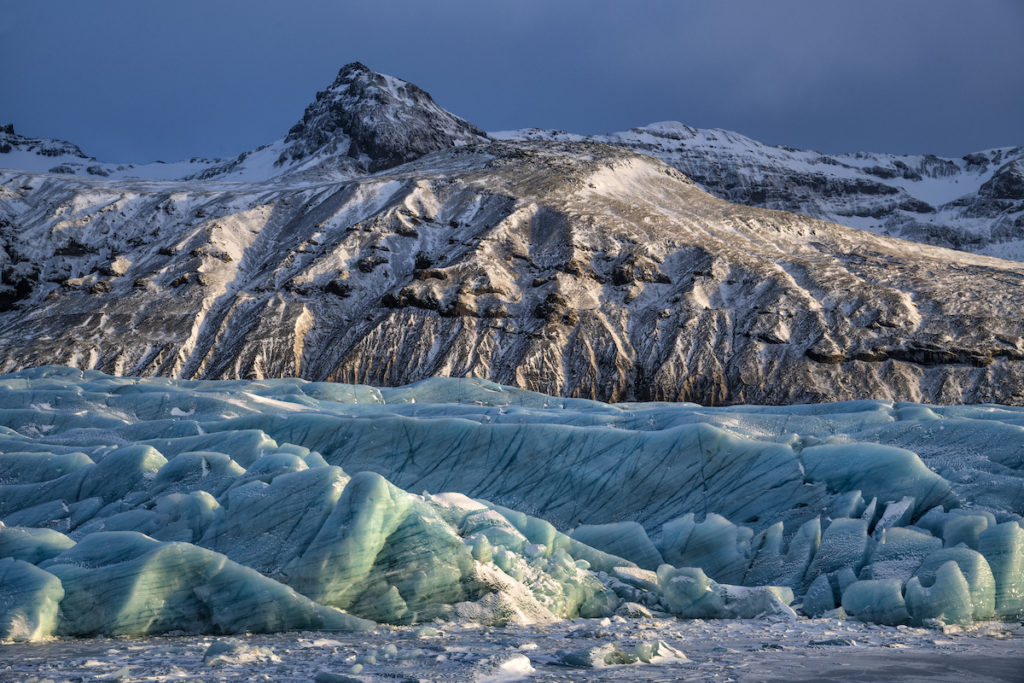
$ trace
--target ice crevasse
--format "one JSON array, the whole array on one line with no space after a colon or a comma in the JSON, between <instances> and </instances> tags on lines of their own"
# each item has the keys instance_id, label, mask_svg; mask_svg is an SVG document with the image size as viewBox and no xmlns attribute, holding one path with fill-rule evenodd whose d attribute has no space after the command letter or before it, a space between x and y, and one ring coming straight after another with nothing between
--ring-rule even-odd
<instances>
[{"instance_id":1,"label":"ice crevasse","mask_svg":"<svg viewBox=\"0 0 1024 683\"><path fill-rule=\"evenodd\" d=\"M689 404L611 404L546 396L474 379L432 379L404 387L382 388L289 380L197 381L122 378L51 366L0 376L0 638L31 640L57 635L263 632L306 629L352 630L446 619L497 625L545 622L574 617L673 615L685 618L836 616L889 624L959 623L1024 617L1024 410L1005 406L930 406L874 401L780 407L746 406L710 408Z\"/></svg>"}]
</instances>

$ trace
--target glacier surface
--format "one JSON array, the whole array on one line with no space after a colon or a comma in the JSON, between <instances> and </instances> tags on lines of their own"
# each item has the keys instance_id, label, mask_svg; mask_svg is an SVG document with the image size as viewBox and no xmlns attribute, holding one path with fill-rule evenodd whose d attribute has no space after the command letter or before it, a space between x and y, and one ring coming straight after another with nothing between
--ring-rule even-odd
<instances>
[{"instance_id":1,"label":"glacier surface","mask_svg":"<svg viewBox=\"0 0 1024 683\"><path fill-rule=\"evenodd\" d=\"M801 615L913 626L1021 619L1024 610L1024 409L993 405L943 407L876 401L772 407L650 403L616 404L552 397L476 379L436 378L400 388L378 388L287 379L248 381L138 379L47 366L0 377L0 638L33 641L53 635L218 634L309 630L365 632L377 623L405 625L439 621L522 626L578 617L795 618Z\"/></svg>"}]
</instances>

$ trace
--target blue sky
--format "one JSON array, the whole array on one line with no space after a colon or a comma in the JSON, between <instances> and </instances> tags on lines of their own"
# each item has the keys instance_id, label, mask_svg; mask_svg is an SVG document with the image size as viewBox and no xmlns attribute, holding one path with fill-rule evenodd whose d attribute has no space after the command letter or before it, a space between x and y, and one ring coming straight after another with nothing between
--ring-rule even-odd
<instances>
[{"instance_id":1,"label":"blue sky","mask_svg":"<svg viewBox=\"0 0 1024 683\"><path fill-rule=\"evenodd\" d=\"M232 155L281 137L343 64L355 60L421 85L443 106L489 131L534 126L590 133L617 131L663 119L734 130L766 142L831 152L864 150L957 155L990 147L1024 144L1024 3L1020 0L771 0L656 1L554 0L319 1L215 0L0 0L0 123L12 122L21 134L66 138L104 161L134 161Z\"/></svg>"}]
</instances>

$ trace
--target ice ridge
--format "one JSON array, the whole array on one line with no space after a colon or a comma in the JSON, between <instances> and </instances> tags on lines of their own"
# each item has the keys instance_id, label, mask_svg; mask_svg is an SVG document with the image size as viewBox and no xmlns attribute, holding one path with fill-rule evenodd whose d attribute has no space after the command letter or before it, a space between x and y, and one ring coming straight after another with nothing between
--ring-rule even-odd
<instances>
[{"instance_id":1,"label":"ice ridge","mask_svg":"<svg viewBox=\"0 0 1024 683\"><path fill-rule=\"evenodd\" d=\"M547 622L574 617L673 615L686 618L790 618L827 615L890 624L963 623L1024 615L1024 529L1021 525L1024 409L990 405L941 407L868 401L807 406L706 408L692 404L615 404L556 398L473 379L434 379L403 387L383 388L292 380L200 381L122 378L49 366L0 377L0 638L29 640L61 635L369 629L376 622L405 624L447 619L497 625Z\"/></svg>"}]
</instances>

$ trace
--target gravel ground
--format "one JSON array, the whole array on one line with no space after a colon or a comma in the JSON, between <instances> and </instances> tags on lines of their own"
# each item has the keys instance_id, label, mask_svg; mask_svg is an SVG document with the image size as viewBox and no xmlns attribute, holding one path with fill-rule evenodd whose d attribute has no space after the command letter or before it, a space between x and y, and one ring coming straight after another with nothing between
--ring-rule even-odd
<instances>
[{"instance_id":1,"label":"gravel ground","mask_svg":"<svg viewBox=\"0 0 1024 683\"><path fill-rule=\"evenodd\" d=\"M140 639L63 639L40 643L0 645L0 681L190 681L506 681L522 679L545 681L609 680L782 681L789 683L828 680L859 681L1024 681L1024 625L986 622L969 628L948 627L941 630L891 627L832 620L669 621L652 619L616 620L573 620L554 625L490 629L445 623L424 627L382 628L363 634L303 633L257 634L231 637L171 636Z\"/></svg>"}]
</instances>

